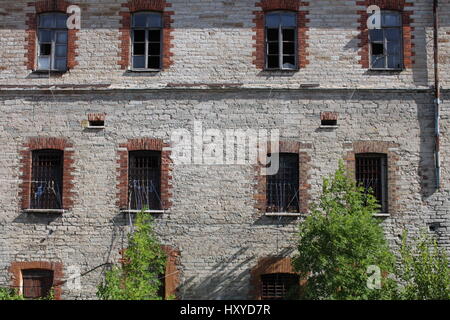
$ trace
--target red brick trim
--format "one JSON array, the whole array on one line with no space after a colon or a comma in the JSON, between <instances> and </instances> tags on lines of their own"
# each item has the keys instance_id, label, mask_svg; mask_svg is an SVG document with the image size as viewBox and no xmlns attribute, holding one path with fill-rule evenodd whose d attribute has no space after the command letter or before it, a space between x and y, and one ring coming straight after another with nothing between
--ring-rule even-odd
<instances>
[{"instance_id":1,"label":"red brick trim","mask_svg":"<svg viewBox=\"0 0 450 320\"><path fill-rule=\"evenodd\" d=\"M72 3L62 0L43 0L39 1L30 2L26 5L30 7L34 7L35 11L34 13L27 13L27 19L26 23L27 27L26 32L25 56L26 60L25 65L28 70L35 70L37 67L36 63L37 37L37 18L40 13L51 12L62 12L66 13L67 9ZM77 35L78 29L70 29L68 32L68 41L67 64L68 71L78 65L76 59L78 55L77 51L78 47L77 43L78 39Z\"/></svg>"},{"instance_id":2,"label":"red brick trim","mask_svg":"<svg viewBox=\"0 0 450 320\"><path fill-rule=\"evenodd\" d=\"M119 145L120 149L118 152L118 167L117 171L118 175L118 183L117 185L118 191L117 195L118 199L117 204L120 209L127 209L128 205L128 153L131 151L145 150L154 151L161 151L161 196L162 206L164 210L169 209L172 205L171 199L172 195L171 190L171 182L172 178L171 173L172 168L171 165L172 161L170 157L172 152L169 149L169 144L164 143L162 140L149 138L139 138L130 140L127 143Z\"/></svg>"},{"instance_id":3,"label":"red brick trim","mask_svg":"<svg viewBox=\"0 0 450 320\"><path fill-rule=\"evenodd\" d=\"M264 17L266 12L276 10L285 10L297 12L298 42L298 68L304 68L309 64L308 55L309 57L308 46L309 48L308 40L309 38L308 33L309 29L308 25L310 21L305 17L310 13L302 7L309 7L309 1L291 0L262 0L254 5L259 9L254 11L253 10L254 17L253 21L256 25L251 30L256 34L252 37L255 42L253 45L254 50L253 55L254 58L253 63L257 68L262 70L265 69L265 28Z\"/></svg>"},{"instance_id":4,"label":"red brick trim","mask_svg":"<svg viewBox=\"0 0 450 320\"><path fill-rule=\"evenodd\" d=\"M345 149L351 148L351 150L347 151L344 157L347 167L347 171L352 178L355 179L355 155L362 153L378 153L387 155L388 175L388 210L390 214L396 213L400 211L398 192L399 188L398 184L399 176L399 164L398 166L399 157L393 149L399 147L399 144L393 142L375 141L357 141L347 144L343 144Z\"/></svg>"},{"instance_id":5,"label":"red brick trim","mask_svg":"<svg viewBox=\"0 0 450 320\"><path fill-rule=\"evenodd\" d=\"M64 138L39 137L37 138L30 138L28 142L24 143L20 152L21 159L20 162L21 183L19 196L22 209L28 209L30 206L30 199L32 172L32 151L34 150L49 149L60 150L64 152L63 159L63 180L62 201L63 209L67 210L72 208L74 203L74 194L73 190L74 186L73 182L74 178L73 172L74 156L73 145Z\"/></svg>"},{"instance_id":6,"label":"red brick trim","mask_svg":"<svg viewBox=\"0 0 450 320\"><path fill-rule=\"evenodd\" d=\"M338 113L336 112L321 112L320 115L321 120L324 121L330 121L334 120L337 121L338 119Z\"/></svg>"},{"instance_id":7,"label":"red brick trim","mask_svg":"<svg viewBox=\"0 0 450 320\"><path fill-rule=\"evenodd\" d=\"M173 52L170 51L173 47L172 42L173 38L172 34L173 30L172 26L174 11L168 10L166 9L172 7L172 4L165 0L130 0L126 3L122 4L122 8L127 8L127 11L120 12L121 17L120 38L120 51L119 55L120 59L118 63L122 70L130 67L130 59L131 52L130 48L131 44L130 34L131 30L131 14L138 11L154 11L161 12L163 16L163 35L162 39L163 43L162 70L167 70L173 63Z\"/></svg>"},{"instance_id":8,"label":"red brick trim","mask_svg":"<svg viewBox=\"0 0 450 320\"><path fill-rule=\"evenodd\" d=\"M180 255L181 257L180 251L175 249L170 246L162 246L162 248L166 254L167 258L165 274L165 299L168 299L172 297L179 298L179 294L180 274L181 270L180 266L181 264Z\"/></svg>"},{"instance_id":9,"label":"red brick trim","mask_svg":"<svg viewBox=\"0 0 450 320\"><path fill-rule=\"evenodd\" d=\"M299 155L299 213L307 213L309 209L310 195L311 184L309 183L310 179L311 159L310 155L303 149L311 149L311 144L304 144L293 141L280 141L279 146L279 153L295 153ZM256 184L254 197L253 197L256 202L254 207L261 212L266 212L267 208L267 195L266 191L267 181L267 176L260 174L261 165L255 166L256 172ZM271 153L271 144L268 142L267 153Z\"/></svg>"},{"instance_id":10,"label":"red brick trim","mask_svg":"<svg viewBox=\"0 0 450 320\"><path fill-rule=\"evenodd\" d=\"M88 116L88 121L105 121L106 115L105 113L89 113Z\"/></svg>"},{"instance_id":11,"label":"red brick trim","mask_svg":"<svg viewBox=\"0 0 450 320\"><path fill-rule=\"evenodd\" d=\"M356 6L364 6L364 10L358 10L357 13L359 17L358 21L360 25L358 28L361 32L359 36L360 42L358 46L360 49L357 54L361 57L359 64L366 69L370 68L369 58L369 33L367 27L367 20L369 16L366 10L370 5L377 5L382 10L390 10L401 11L402 15L402 20L403 26L402 30L403 34L403 63L405 68L411 68L414 63L413 57L415 56L413 39L415 38L412 34L415 28L410 25L414 22L411 16L415 12L411 10L405 10L406 7L413 7L415 3L405 0L356 0Z\"/></svg>"},{"instance_id":12,"label":"red brick trim","mask_svg":"<svg viewBox=\"0 0 450 320\"><path fill-rule=\"evenodd\" d=\"M22 295L22 270L32 269L36 269L51 270L54 272L53 287L54 288L55 300L61 300L62 290L63 281L62 280L64 275L63 272L63 264L58 262L49 262L35 261L33 262L12 262L9 271L12 275L11 282L11 286L16 289L19 288L19 291Z\"/></svg>"},{"instance_id":13,"label":"red brick trim","mask_svg":"<svg viewBox=\"0 0 450 320\"><path fill-rule=\"evenodd\" d=\"M288 257L284 257L270 256L259 259L256 266L250 270L250 284L249 299L261 300L261 286L262 288L261 276L265 274L282 273L289 273L294 274L296 273L292 266L292 260ZM304 284L304 281L300 280L299 285Z\"/></svg>"}]
</instances>

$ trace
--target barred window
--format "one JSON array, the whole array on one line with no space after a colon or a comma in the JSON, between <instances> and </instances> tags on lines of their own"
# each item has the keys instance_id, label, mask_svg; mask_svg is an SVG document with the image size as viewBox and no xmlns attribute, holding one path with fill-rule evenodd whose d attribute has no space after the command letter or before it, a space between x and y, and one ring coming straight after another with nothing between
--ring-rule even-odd
<instances>
[{"instance_id":1,"label":"barred window","mask_svg":"<svg viewBox=\"0 0 450 320\"><path fill-rule=\"evenodd\" d=\"M161 208L160 178L161 164L161 152L157 151L133 151L129 153L129 205L131 210L141 210L145 209L150 210L160 210Z\"/></svg>"},{"instance_id":2,"label":"barred window","mask_svg":"<svg viewBox=\"0 0 450 320\"><path fill-rule=\"evenodd\" d=\"M63 169L63 151L59 150L36 150L32 152L32 173L30 209L62 209L62 191Z\"/></svg>"},{"instance_id":3,"label":"barred window","mask_svg":"<svg viewBox=\"0 0 450 320\"><path fill-rule=\"evenodd\" d=\"M387 190L388 192L387 173L387 156L384 154L374 154L369 153L365 154L356 154L356 180L360 186L364 187L367 192L371 191L378 201L381 207L381 212L386 213L388 212L388 197Z\"/></svg>"},{"instance_id":4,"label":"barred window","mask_svg":"<svg viewBox=\"0 0 450 320\"><path fill-rule=\"evenodd\" d=\"M279 153L279 169L276 174L267 176L267 212L299 212L299 159L298 154L288 153Z\"/></svg>"},{"instance_id":5,"label":"barred window","mask_svg":"<svg viewBox=\"0 0 450 320\"><path fill-rule=\"evenodd\" d=\"M162 15L159 13L150 13L146 12L144 13L137 13L133 15L132 24L132 69L157 70L161 69L162 43Z\"/></svg>"},{"instance_id":6,"label":"barred window","mask_svg":"<svg viewBox=\"0 0 450 320\"><path fill-rule=\"evenodd\" d=\"M262 285L261 292L261 300L281 300L286 299L288 294L298 286L299 282L299 276L295 274L283 273L277 273L273 274L266 274L261 276L261 281Z\"/></svg>"},{"instance_id":7,"label":"barred window","mask_svg":"<svg viewBox=\"0 0 450 320\"><path fill-rule=\"evenodd\" d=\"M271 69L292 70L297 68L297 28L296 13L292 12L283 12L270 12L265 15L266 45L266 68Z\"/></svg>"},{"instance_id":8,"label":"barred window","mask_svg":"<svg viewBox=\"0 0 450 320\"><path fill-rule=\"evenodd\" d=\"M68 42L67 15L63 13L45 13L38 16L38 70L61 71L67 71L67 60Z\"/></svg>"},{"instance_id":9,"label":"barred window","mask_svg":"<svg viewBox=\"0 0 450 320\"><path fill-rule=\"evenodd\" d=\"M371 63L370 62L371 69L382 69L380 70L389 69L398 70L403 68L403 51L402 44L403 40L402 31L402 16L400 12L390 11L381 11L381 29L377 29L369 30L370 51Z\"/></svg>"},{"instance_id":10,"label":"barred window","mask_svg":"<svg viewBox=\"0 0 450 320\"><path fill-rule=\"evenodd\" d=\"M22 287L23 297L27 299L35 299L48 297L50 293L53 283L53 270L32 269L27 270L22 270Z\"/></svg>"}]
</instances>

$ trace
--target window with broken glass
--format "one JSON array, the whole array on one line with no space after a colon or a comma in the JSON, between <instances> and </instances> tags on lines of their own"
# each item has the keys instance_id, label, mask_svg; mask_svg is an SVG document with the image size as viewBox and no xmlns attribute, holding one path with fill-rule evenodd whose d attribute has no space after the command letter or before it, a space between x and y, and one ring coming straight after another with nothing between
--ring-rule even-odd
<instances>
[{"instance_id":1,"label":"window with broken glass","mask_svg":"<svg viewBox=\"0 0 450 320\"><path fill-rule=\"evenodd\" d=\"M266 50L266 69L273 70L293 70L297 69L297 20L297 15L293 12L270 12L265 15Z\"/></svg>"},{"instance_id":2,"label":"window with broken glass","mask_svg":"<svg viewBox=\"0 0 450 320\"><path fill-rule=\"evenodd\" d=\"M273 274L266 274L261 276L261 300L281 300L286 299L289 293L293 290L298 287L299 283L299 276L295 274L283 273L277 273Z\"/></svg>"},{"instance_id":3,"label":"window with broken glass","mask_svg":"<svg viewBox=\"0 0 450 320\"><path fill-rule=\"evenodd\" d=\"M387 169L387 156L384 154L372 154L356 154L356 180L359 185L365 188L366 192L370 192L374 195L381 207L380 209L382 213L388 213L388 200Z\"/></svg>"},{"instance_id":4,"label":"window with broken glass","mask_svg":"<svg viewBox=\"0 0 450 320\"><path fill-rule=\"evenodd\" d=\"M66 23L67 19L67 15L63 13L47 13L39 15L38 20L38 70L49 71L67 71L67 66L68 36L68 31Z\"/></svg>"},{"instance_id":5,"label":"window with broken glass","mask_svg":"<svg viewBox=\"0 0 450 320\"><path fill-rule=\"evenodd\" d=\"M370 54L370 63L371 69L378 70L399 70L403 69L402 23L402 16L400 12L382 11L381 18L381 29L377 29L369 30Z\"/></svg>"},{"instance_id":6,"label":"window with broken glass","mask_svg":"<svg viewBox=\"0 0 450 320\"><path fill-rule=\"evenodd\" d=\"M35 299L44 298L48 297L51 291L53 284L53 278L54 278L52 270L36 269L30 269L26 270L22 270L22 287L23 297L26 299Z\"/></svg>"},{"instance_id":7,"label":"window with broken glass","mask_svg":"<svg viewBox=\"0 0 450 320\"><path fill-rule=\"evenodd\" d=\"M157 151L134 151L129 153L129 206L131 210L161 210L160 176L161 164L161 152Z\"/></svg>"},{"instance_id":8,"label":"window with broken glass","mask_svg":"<svg viewBox=\"0 0 450 320\"><path fill-rule=\"evenodd\" d=\"M32 152L32 173L31 190L30 209L62 209L62 189L63 167L63 151L57 150L37 150Z\"/></svg>"},{"instance_id":9,"label":"window with broken glass","mask_svg":"<svg viewBox=\"0 0 450 320\"><path fill-rule=\"evenodd\" d=\"M298 154L284 153L279 153L279 169L276 174L267 176L267 205L266 212L279 212L294 213L299 212L299 159Z\"/></svg>"},{"instance_id":10,"label":"window with broken glass","mask_svg":"<svg viewBox=\"0 0 450 320\"><path fill-rule=\"evenodd\" d=\"M134 13L132 20L132 66L133 70L161 70L162 43L162 15L159 13Z\"/></svg>"}]
</instances>

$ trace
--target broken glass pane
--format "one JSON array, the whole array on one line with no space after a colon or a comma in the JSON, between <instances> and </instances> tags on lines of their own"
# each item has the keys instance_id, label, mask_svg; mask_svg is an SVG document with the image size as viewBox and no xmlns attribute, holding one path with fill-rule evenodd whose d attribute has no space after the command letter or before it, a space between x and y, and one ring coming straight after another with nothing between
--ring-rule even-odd
<instances>
[{"instance_id":1,"label":"broken glass pane","mask_svg":"<svg viewBox=\"0 0 450 320\"><path fill-rule=\"evenodd\" d=\"M39 55L44 56L51 55L51 48L52 48L51 44L40 44L40 48Z\"/></svg>"},{"instance_id":2,"label":"broken glass pane","mask_svg":"<svg viewBox=\"0 0 450 320\"><path fill-rule=\"evenodd\" d=\"M271 42L273 43L268 43L268 54L278 54L279 52L279 43L277 42Z\"/></svg>"},{"instance_id":3,"label":"broken glass pane","mask_svg":"<svg viewBox=\"0 0 450 320\"><path fill-rule=\"evenodd\" d=\"M295 67L295 56L283 56L283 68L286 69L294 69Z\"/></svg>"},{"instance_id":4,"label":"broken glass pane","mask_svg":"<svg viewBox=\"0 0 450 320\"><path fill-rule=\"evenodd\" d=\"M134 42L145 42L145 35L146 31L144 30L135 30L134 33Z\"/></svg>"},{"instance_id":5,"label":"broken glass pane","mask_svg":"<svg viewBox=\"0 0 450 320\"><path fill-rule=\"evenodd\" d=\"M283 41L295 41L295 30L293 29L283 29L282 32L283 37Z\"/></svg>"},{"instance_id":6,"label":"broken glass pane","mask_svg":"<svg viewBox=\"0 0 450 320\"><path fill-rule=\"evenodd\" d=\"M155 42L159 42L161 38L161 31L159 30L149 30L149 41Z\"/></svg>"},{"instance_id":7,"label":"broken glass pane","mask_svg":"<svg viewBox=\"0 0 450 320\"><path fill-rule=\"evenodd\" d=\"M145 56L134 56L133 59L133 68L145 68Z\"/></svg>"},{"instance_id":8,"label":"broken glass pane","mask_svg":"<svg viewBox=\"0 0 450 320\"><path fill-rule=\"evenodd\" d=\"M267 68L279 68L279 56L277 55L268 55L267 60Z\"/></svg>"},{"instance_id":9,"label":"broken glass pane","mask_svg":"<svg viewBox=\"0 0 450 320\"><path fill-rule=\"evenodd\" d=\"M153 69L159 69L160 67L160 57L158 56L149 56L148 59L148 68Z\"/></svg>"},{"instance_id":10,"label":"broken glass pane","mask_svg":"<svg viewBox=\"0 0 450 320\"><path fill-rule=\"evenodd\" d=\"M371 55L384 55L384 45L381 43L372 43L371 45L372 49L371 53L373 54Z\"/></svg>"},{"instance_id":11,"label":"broken glass pane","mask_svg":"<svg viewBox=\"0 0 450 320\"><path fill-rule=\"evenodd\" d=\"M148 54L151 55L159 55L160 53L160 44L158 43L149 43L148 48Z\"/></svg>"},{"instance_id":12,"label":"broken glass pane","mask_svg":"<svg viewBox=\"0 0 450 320\"><path fill-rule=\"evenodd\" d=\"M283 54L291 55L295 53L295 43L293 42L284 42L283 45Z\"/></svg>"},{"instance_id":13,"label":"broken glass pane","mask_svg":"<svg viewBox=\"0 0 450 320\"><path fill-rule=\"evenodd\" d=\"M145 55L145 43L134 43L133 54L136 55Z\"/></svg>"},{"instance_id":14,"label":"broken glass pane","mask_svg":"<svg viewBox=\"0 0 450 320\"><path fill-rule=\"evenodd\" d=\"M267 41L278 41L278 37L279 33L278 29L267 29Z\"/></svg>"}]
</instances>

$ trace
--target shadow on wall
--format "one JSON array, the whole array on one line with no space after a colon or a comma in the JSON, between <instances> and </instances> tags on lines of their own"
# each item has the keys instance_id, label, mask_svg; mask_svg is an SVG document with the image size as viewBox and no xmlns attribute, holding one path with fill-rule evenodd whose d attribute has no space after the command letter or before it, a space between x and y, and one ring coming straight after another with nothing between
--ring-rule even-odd
<instances>
[{"instance_id":1,"label":"shadow on wall","mask_svg":"<svg viewBox=\"0 0 450 320\"><path fill-rule=\"evenodd\" d=\"M248 255L250 248L246 247L240 249L230 257L219 262L212 266L208 272L208 276L200 281L196 281L197 277L193 276L186 279L181 284L180 294L182 299L224 300L234 300L238 299L245 300L254 298L249 296L250 289L250 274L251 270L257 263L261 256L252 255ZM277 256L285 257L290 255L293 249L284 249L277 254ZM239 263L234 262L239 260Z\"/></svg>"}]
</instances>

